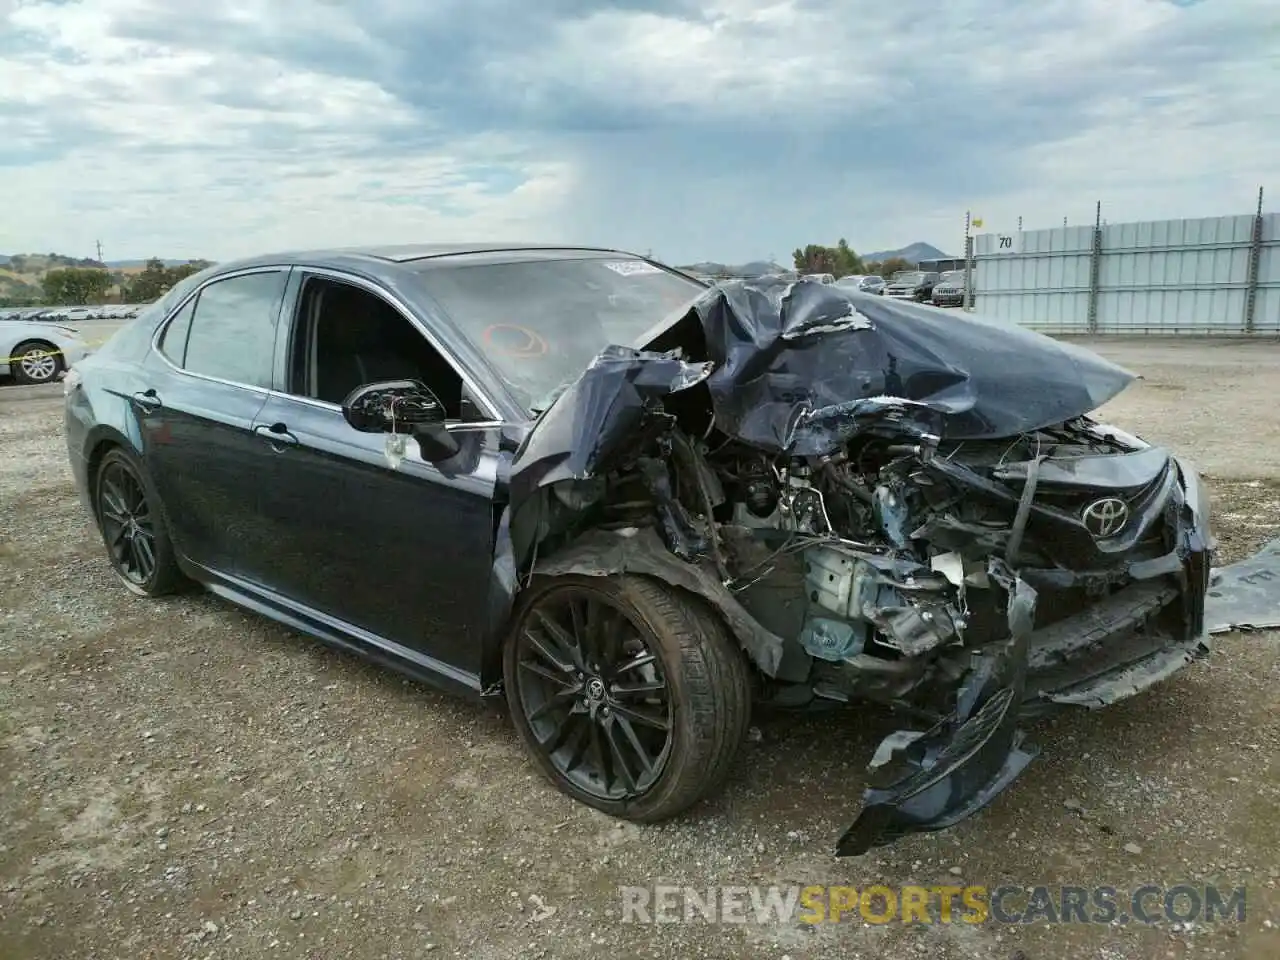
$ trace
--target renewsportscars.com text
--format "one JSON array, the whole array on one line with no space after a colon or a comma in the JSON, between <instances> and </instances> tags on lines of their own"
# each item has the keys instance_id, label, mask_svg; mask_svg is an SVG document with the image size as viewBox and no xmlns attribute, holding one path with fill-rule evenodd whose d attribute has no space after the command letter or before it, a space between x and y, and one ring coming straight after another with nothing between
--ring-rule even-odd
<instances>
[{"instance_id":1,"label":"renewsportscars.com text","mask_svg":"<svg viewBox=\"0 0 1280 960\"><path fill-rule=\"evenodd\" d=\"M1246 888L1222 888L1211 885L1185 883L1168 885L1145 884L1129 888L1101 886L923 886L726 886L699 888L665 885L619 887L623 923L833 923L848 922L922 924L981 923L1026 924L1039 922L1086 924L1245 921Z\"/></svg>"}]
</instances>

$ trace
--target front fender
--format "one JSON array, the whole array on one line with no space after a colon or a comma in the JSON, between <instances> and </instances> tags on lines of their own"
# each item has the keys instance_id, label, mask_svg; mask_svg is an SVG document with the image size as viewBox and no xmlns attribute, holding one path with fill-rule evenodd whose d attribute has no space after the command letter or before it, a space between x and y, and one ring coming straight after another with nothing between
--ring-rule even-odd
<instances>
[{"instance_id":1,"label":"front fender","mask_svg":"<svg viewBox=\"0 0 1280 960\"><path fill-rule=\"evenodd\" d=\"M535 563L531 572L535 575L552 576L569 574L607 576L628 573L646 575L703 598L718 612L755 665L767 676L776 676L783 656L784 641L760 624L736 599L720 580L713 566L686 562L674 556L653 528L627 528L620 530L595 529L585 533L564 549Z\"/></svg>"}]
</instances>

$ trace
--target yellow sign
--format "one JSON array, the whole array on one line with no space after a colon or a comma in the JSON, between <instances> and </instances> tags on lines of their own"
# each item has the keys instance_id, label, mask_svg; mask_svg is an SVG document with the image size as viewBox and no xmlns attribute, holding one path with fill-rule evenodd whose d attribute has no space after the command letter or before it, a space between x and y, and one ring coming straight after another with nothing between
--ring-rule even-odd
<instances>
[{"instance_id":1,"label":"yellow sign","mask_svg":"<svg viewBox=\"0 0 1280 960\"><path fill-rule=\"evenodd\" d=\"M976 228L981 228L984 224L983 218L973 218L971 222L972 226Z\"/></svg>"}]
</instances>

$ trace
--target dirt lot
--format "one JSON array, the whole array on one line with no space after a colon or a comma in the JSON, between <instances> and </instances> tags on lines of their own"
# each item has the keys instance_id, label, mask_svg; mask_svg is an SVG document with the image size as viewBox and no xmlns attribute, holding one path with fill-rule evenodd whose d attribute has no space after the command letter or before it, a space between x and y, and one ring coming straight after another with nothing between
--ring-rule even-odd
<instances>
[{"instance_id":1,"label":"dirt lot","mask_svg":"<svg viewBox=\"0 0 1280 960\"><path fill-rule=\"evenodd\" d=\"M844 862L831 856L834 839L856 813L869 751L889 727L871 712L760 720L724 793L675 823L645 829L614 822L562 797L537 779L500 712L442 697L206 596L137 601L114 582L74 494L64 461L58 401L5 402L0 388L0 937L4 960L103 957L790 957L1089 958L1280 957L1280 932L1269 919L1280 909L1280 645L1271 633L1220 637L1212 657L1145 695L1100 713L1070 716L1032 731L1044 754L987 812L953 829ZM899 925L773 923L640 925L620 923L618 886L661 882L704 888L712 884L923 884L1171 886L1180 882L1248 887L1244 924ZM1237 560L1280 531L1280 347L1113 343L1100 348L1146 376L1105 412L1134 431L1191 455L1212 478L1224 561Z\"/></svg>"}]
</instances>

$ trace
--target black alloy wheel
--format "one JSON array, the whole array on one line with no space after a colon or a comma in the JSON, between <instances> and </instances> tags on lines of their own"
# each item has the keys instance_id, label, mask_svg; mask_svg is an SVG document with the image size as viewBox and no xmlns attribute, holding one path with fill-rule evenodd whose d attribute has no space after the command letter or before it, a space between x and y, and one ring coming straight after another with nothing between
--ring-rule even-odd
<instances>
[{"instance_id":1,"label":"black alloy wheel","mask_svg":"<svg viewBox=\"0 0 1280 960\"><path fill-rule=\"evenodd\" d=\"M608 801L630 800L645 793L660 775L669 755L673 715L665 673L639 628L609 596L580 588L560 590L532 610L519 635L518 681L526 718L543 752L560 775L591 796Z\"/></svg>"},{"instance_id":2,"label":"black alloy wheel","mask_svg":"<svg viewBox=\"0 0 1280 960\"><path fill-rule=\"evenodd\" d=\"M722 781L744 736L751 703L746 661L714 616L657 582L638 577L560 577L521 604L504 658L504 675L515 724L539 767L560 789L600 810L641 821L663 819L682 811Z\"/></svg>"},{"instance_id":3,"label":"black alloy wheel","mask_svg":"<svg viewBox=\"0 0 1280 960\"><path fill-rule=\"evenodd\" d=\"M156 509L140 469L119 449L106 453L97 473L95 506L100 528L112 567L127 588L140 595L154 596L170 592L181 579L162 517Z\"/></svg>"}]
</instances>

